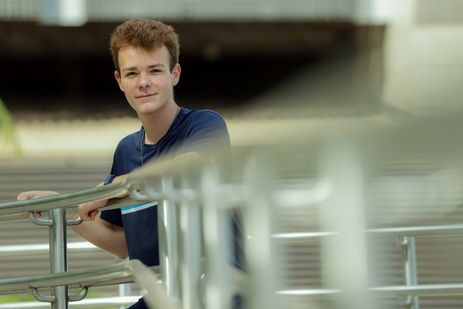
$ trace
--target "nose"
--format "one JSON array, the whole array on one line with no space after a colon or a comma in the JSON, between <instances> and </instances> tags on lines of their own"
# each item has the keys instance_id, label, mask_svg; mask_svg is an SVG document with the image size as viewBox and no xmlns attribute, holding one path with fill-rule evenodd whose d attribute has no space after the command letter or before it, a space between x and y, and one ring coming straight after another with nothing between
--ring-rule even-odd
<instances>
[{"instance_id":1,"label":"nose","mask_svg":"<svg viewBox=\"0 0 463 309\"><path fill-rule=\"evenodd\" d=\"M151 81L150 77L146 74L145 73L141 73L139 77L138 84L140 89L141 88L149 88L151 85Z\"/></svg>"}]
</instances>

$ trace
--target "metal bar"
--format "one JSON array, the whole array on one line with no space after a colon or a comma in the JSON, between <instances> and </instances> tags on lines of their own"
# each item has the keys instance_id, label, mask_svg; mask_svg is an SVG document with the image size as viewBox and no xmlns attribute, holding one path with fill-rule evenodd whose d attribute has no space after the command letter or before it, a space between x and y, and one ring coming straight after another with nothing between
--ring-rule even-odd
<instances>
[{"instance_id":1,"label":"metal bar","mask_svg":"<svg viewBox=\"0 0 463 309\"><path fill-rule=\"evenodd\" d=\"M275 293L282 279L279 268L280 262L275 258L280 258L275 249L276 244L272 242L270 236L274 228L274 206L270 197L271 179L273 175L269 172L272 168L266 157L264 152L257 152L250 155L245 164L244 173L245 194L246 198L247 214L244 219L244 227L247 235L250 235L245 238L245 249L246 263L250 277L248 297L249 295L249 307L253 309L264 308L274 309L287 307L280 303L281 299L277 297Z\"/></svg>"},{"instance_id":2,"label":"metal bar","mask_svg":"<svg viewBox=\"0 0 463 309\"><path fill-rule=\"evenodd\" d=\"M7 215L0 215L0 222L4 222L9 221L7 222L22 221L30 220L27 218L20 215L22 214L11 214Z\"/></svg>"},{"instance_id":3,"label":"metal bar","mask_svg":"<svg viewBox=\"0 0 463 309\"><path fill-rule=\"evenodd\" d=\"M178 309L179 307L178 299L172 297L168 295L168 292L165 288L160 282L159 278L155 273L151 271L146 270L150 270L138 260L132 260L132 262L127 265L127 267L134 280L142 289L142 294L145 294L144 298L149 306L150 308L169 309Z\"/></svg>"},{"instance_id":4,"label":"metal bar","mask_svg":"<svg viewBox=\"0 0 463 309\"><path fill-rule=\"evenodd\" d=\"M125 297L115 297L87 299L74 303L70 303L69 306L71 308L96 308L112 306L116 305L120 305L126 308L126 306L131 305L137 301L141 296L127 296ZM50 305L46 303L38 302L16 302L14 303L6 303L0 304L0 309L23 309L27 308L36 309L49 309Z\"/></svg>"},{"instance_id":5,"label":"metal bar","mask_svg":"<svg viewBox=\"0 0 463 309\"><path fill-rule=\"evenodd\" d=\"M463 295L463 283L456 283L452 284L428 284L422 285L400 286L394 286L376 287L368 288L367 291L375 293L388 294L392 296L408 296L412 295L421 296L438 296L459 295ZM291 296L315 296L337 294L343 291L332 289L292 289L290 290L283 290L277 291L277 294Z\"/></svg>"},{"instance_id":6,"label":"metal bar","mask_svg":"<svg viewBox=\"0 0 463 309\"><path fill-rule=\"evenodd\" d=\"M129 265L138 262L137 260L130 260L102 267L78 271L72 271L64 273L60 273L43 275L8 279L0 280L0 295L5 294L16 294L29 292L31 288L37 288L41 289L46 288L65 285L72 287L89 287L109 285L123 283L132 282ZM159 267L145 268L155 272L159 272Z\"/></svg>"},{"instance_id":7,"label":"metal bar","mask_svg":"<svg viewBox=\"0 0 463 309\"><path fill-rule=\"evenodd\" d=\"M282 290L275 292L280 295L293 296L314 296L327 295L331 295L341 293L341 291L340 290L330 289L294 289L290 290Z\"/></svg>"},{"instance_id":8,"label":"metal bar","mask_svg":"<svg viewBox=\"0 0 463 309\"><path fill-rule=\"evenodd\" d=\"M154 271L155 268L149 268L145 266L138 260L131 260L108 266L85 271L50 274L46 276L40 276L24 278L9 279L0 281L0 294L22 293L28 291L31 287L42 288L61 286L67 285L68 286L89 287L93 286L106 285L111 281L114 283L128 282L129 277L134 280L146 294L144 297L151 308L173 309L177 308L177 303L171 301L157 276Z\"/></svg>"},{"instance_id":9,"label":"metal bar","mask_svg":"<svg viewBox=\"0 0 463 309\"><path fill-rule=\"evenodd\" d=\"M69 294L68 297L68 301L70 302L74 302L83 300L88 294L88 287L85 287L81 289L81 291L77 294Z\"/></svg>"},{"instance_id":10,"label":"metal bar","mask_svg":"<svg viewBox=\"0 0 463 309\"><path fill-rule=\"evenodd\" d=\"M93 298L88 298L75 303L73 302L69 304L69 308L95 308L112 306L119 305L125 307L131 305L136 302L141 296L119 296L117 297L99 298L91 299ZM5 309L1 307L0 307L0 309Z\"/></svg>"},{"instance_id":11,"label":"metal bar","mask_svg":"<svg viewBox=\"0 0 463 309\"><path fill-rule=\"evenodd\" d=\"M416 239L413 237L403 237L397 241L402 248L404 272L404 280L406 286L413 286L418 284L417 274L416 255ZM419 300L418 296L408 296L404 301L405 306L411 309L419 309L420 307Z\"/></svg>"},{"instance_id":12,"label":"metal bar","mask_svg":"<svg viewBox=\"0 0 463 309\"><path fill-rule=\"evenodd\" d=\"M225 198L221 195L218 172L212 166L208 166L203 172L201 184L201 190L203 198L204 235L206 260L208 261L206 268L206 295L205 300L206 304L205 308L229 308L231 301L230 289L231 285L230 262L230 258L231 230L226 211L216 207L224 202Z\"/></svg>"},{"instance_id":13,"label":"metal bar","mask_svg":"<svg viewBox=\"0 0 463 309\"><path fill-rule=\"evenodd\" d=\"M21 256L26 254L30 256L45 255L49 255L49 244L30 244L26 245L10 245L0 246L0 257L13 256ZM67 246L68 253L88 253L97 251L102 250L90 243L86 242L76 242L74 243L68 243Z\"/></svg>"},{"instance_id":14,"label":"metal bar","mask_svg":"<svg viewBox=\"0 0 463 309\"><path fill-rule=\"evenodd\" d=\"M367 232L369 233L382 234L386 234L389 236L431 236L429 237L438 236L443 236L455 234L463 234L463 224L454 224L452 225L447 225L427 226L405 227L382 228L380 229L368 229Z\"/></svg>"},{"instance_id":15,"label":"metal bar","mask_svg":"<svg viewBox=\"0 0 463 309\"><path fill-rule=\"evenodd\" d=\"M132 293L132 291L131 284L125 283L127 284L119 284L118 288L119 296L120 297L126 297L131 295ZM120 304L120 305L119 309L125 309L125 308L124 304Z\"/></svg>"},{"instance_id":16,"label":"metal bar","mask_svg":"<svg viewBox=\"0 0 463 309\"><path fill-rule=\"evenodd\" d=\"M201 210L197 202L197 198L190 201L183 201L180 205L180 229L182 242L181 267L182 301L183 309L197 309L201 308L200 293L200 283L202 271L201 258L202 253L201 224ZM182 182L182 186L189 189L194 183L187 177L183 177Z\"/></svg>"},{"instance_id":17,"label":"metal bar","mask_svg":"<svg viewBox=\"0 0 463 309\"><path fill-rule=\"evenodd\" d=\"M413 296L436 296L459 295L463 295L463 283L455 283L453 284L430 284L422 285L400 286L391 286L381 287L369 288L369 291L373 292L377 292L395 295L406 296L412 295Z\"/></svg>"},{"instance_id":18,"label":"metal bar","mask_svg":"<svg viewBox=\"0 0 463 309\"><path fill-rule=\"evenodd\" d=\"M127 193L128 182L126 180L112 184L88 189L86 189L81 191L50 196L42 197L35 199L24 201L18 201L2 203L0 205L0 216L15 214L32 211L42 211L51 210L57 208L69 208L82 203L92 201L115 197Z\"/></svg>"},{"instance_id":19,"label":"metal bar","mask_svg":"<svg viewBox=\"0 0 463 309\"><path fill-rule=\"evenodd\" d=\"M336 232L294 232L292 233L279 233L271 235L271 237L275 239L292 240L304 240L329 236L333 236L339 234Z\"/></svg>"},{"instance_id":20,"label":"metal bar","mask_svg":"<svg viewBox=\"0 0 463 309\"><path fill-rule=\"evenodd\" d=\"M158 230L159 248L160 266L162 275L168 296L177 299L180 297L179 282L179 271L178 244L177 229L178 225L177 210L174 202L167 199L163 199L158 210ZM173 177L163 177L161 183L163 192L167 192L173 188Z\"/></svg>"},{"instance_id":21,"label":"metal bar","mask_svg":"<svg viewBox=\"0 0 463 309\"><path fill-rule=\"evenodd\" d=\"M463 233L463 224L453 224L451 225L421 226L409 227L395 227L387 228L367 229L365 233L376 234L385 234L385 236L409 236L432 237L450 236ZM272 238L279 239L296 240L301 239L299 240L337 235L337 232L327 232L317 231L315 232L282 233L274 234L273 233Z\"/></svg>"},{"instance_id":22,"label":"metal bar","mask_svg":"<svg viewBox=\"0 0 463 309\"><path fill-rule=\"evenodd\" d=\"M321 179L331 188L331 192L320 206L320 223L322 230L339 232L334 236L329 237L321 243L322 279L325 286L330 289L338 289L344 292L334 297L333 308L353 308L364 309L371 308L370 301L366 296L366 289L368 285L367 256L367 248L365 231L364 196L364 182L363 167L358 153L350 140L336 139L327 142L320 152L320 161ZM339 262L341 257L343 262Z\"/></svg>"},{"instance_id":23,"label":"metal bar","mask_svg":"<svg viewBox=\"0 0 463 309\"><path fill-rule=\"evenodd\" d=\"M65 209L59 208L50 211L49 216L53 223L49 228L50 248L50 273L63 273L67 272L67 254L66 245L67 241L66 226ZM67 286L63 285L64 286L55 286L53 289L52 294L55 298L51 305L51 309L68 309L68 295Z\"/></svg>"}]
</instances>

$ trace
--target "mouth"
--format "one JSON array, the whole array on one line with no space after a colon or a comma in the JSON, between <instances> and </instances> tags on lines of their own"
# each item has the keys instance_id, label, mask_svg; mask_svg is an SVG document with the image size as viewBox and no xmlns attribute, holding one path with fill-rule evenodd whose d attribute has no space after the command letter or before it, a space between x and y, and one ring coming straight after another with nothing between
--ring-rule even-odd
<instances>
[{"instance_id":1,"label":"mouth","mask_svg":"<svg viewBox=\"0 0 463 309\"><path fill-rule=\"evenodd\" d=\"M134 97L137 99L140 99L152 97L156 95L156 93L152 93L150 94L146 94Z\"/></svg>"}]
</instances>

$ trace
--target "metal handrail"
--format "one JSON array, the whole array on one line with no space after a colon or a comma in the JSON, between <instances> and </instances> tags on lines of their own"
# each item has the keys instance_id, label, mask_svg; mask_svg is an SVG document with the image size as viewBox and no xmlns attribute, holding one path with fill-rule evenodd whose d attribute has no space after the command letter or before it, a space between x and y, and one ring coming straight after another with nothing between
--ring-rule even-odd
<instances>
[{"instance_id":1,"label":"metal handrail","mask_svg":"<svg viewBox=\"0 0 463 309\"><path fill-rule=\"evenodd\" d=\"M406 286L404 285L394 286L374 287L366 289L370 292L373 292L389 294L400 296L422 295L431 296L456 295L463 294L463 283L454 283L452 284L433 284L411 285ZM277 291L277 294L289 296L316 296L337 294L343 291L332 289L292 289L290 290L283 290Z\"/></svg>"},{"instance_id":2,"label":"metal handrail","mask_svg":"<svg viewBox=\"0 0 463 309\"><path fill-rule=\"evenodd\" d=\"M404 236L436 237L443 236L450 236L463 233L463 224L453 224L449 225L422 226L406 227L393 227L370 229L368 229L364 232L377 235L382 234L393 237ZM338 235L338 232L331 232L317 231L315 232L294 232L273 234L271 237L275 239L295 240L305 240L315 238Z\"/></svg>"},{"instance_id":3,"label":"metal handrail","mask_svg":"<svg viewBox=\"0 0 463 309\"><path fill-rule=\"evenodd\" d=\"M2 280L0 282L0 294L7 294L28 292L32 289L42 289L59 286L68 286L72 288L84 288L124 283L135 281L146 292L145 299L153 308L175 308L175 304L169 301L167 297L156 272L160 271L158 267L147 267L137 260L130 260L107 266L92 269L27 277Z\"/></svg>"},{"instance_id":4,"label":"metal handrail","mask_svg":"<svg viewBox=\"0 0 463 309\"><path fill-rule=\"evenodd\" d=\"M42 197L30 200L22 201L17 201L2 203L0 205L0 217L6 215L19 214L25 212L51 210L57 208L70 208L82 203L116 197L127 193L129 184L127 180L124 180L119 182L103 186L86 189L80 191L49 196ZM10 216L8 218L14 219L14 217Z\"/></svg>"},{"instance_id":5,"label":"metal handrail","mask_svg":"<svg viewBox=\"0 0 463 309\"><path fill-rule=\"evenodd\" d=\"M201 243L197 240L189 241L178 241L170 234L169 244L161 247L172 249L169 253L160 251L161 259L165 264L170 263L166 269L172 270L170 280L177 280L169 286L180 287L178 278L182 275L185 279L189 275L192 283L190 293L205 293L205 302L208 308L220 308L227 301L230 273L224 268L226 255L220 246L226 244L223 237L226 233L225 214L217 210L222 210L217 205L230 203L229 196L236 194L234 189L224 191L222 185L226 185L230 189L229 178L223 179L212 169L202 169L202 165L190 163L186 170L168 161L157 161L148 164L143 168L132 173L121 183L106 186L78 192L74 194L60 195L30 201L14 202L7 204L0 204L0 216L29 211L50 209L54 207L61 207L66 208L87 201L118 196L122 193L130 193L132 198L145 200L161 200L158 218L164 220L170 227L181 222L180 236L195 234L199 224L194 221L190 228L188 220L193 216L186 212L180 212L183 217L179 221L164 210L175 210L174 205L181 200L183 209L196 210L202 206L204 211L204 226L211 228L204 242L205 246L204 251L208 261L213 267L206 268L206 284L198 284L198 271L192 274L185 271L180 275L178 270L193 268L204 269L200 262L200 248L196 247L194 253L189 246ZM252 276L248 283L248 291L252 291L258 300L253 308L279 308L272 301L276 299L274 293L278 288L276 284L278 278L275 274L277 270L268 275L268 271L274 264L274 252L268 236L274 231L269 224L265 231L255 228L251 245L247 247L248 273ZM150 278L132 276L132 269L110 265L97 271L93 270L91 275L98 275L99 281L88 281L77 273L64 273L54 274L47 276L4 280L4 289L24 290L43 288L70 286L83 287L123 282L130 277L139 282L142 287L149 285L157 289L161 288L158 281L153 286ZM244 204L253 200L259 200L259 203L253 203L252 212L254 220L248 220L246 228L248 232L258 219L268 223L274 214L270 214L271 210L266 198L270 196L271 183L262 183L261 178L270 179L272 175L262 178L263 170L267 170L267 163L256 155L254 159L248 153L242 156L224 157L222 159L230 158L245 166L243 180L245 187ZM394 158L399 156L395 153L378 154L377 149L395 149L391 145L391 137L385 145L376 148L379 139L371 140L371 135L357 138L345 145L343 140L332 149L341 150L339 155L327 158L327 163L334 163L344 154L348 154L347 160L340 162L345 166L351 166L351 156L357 155L361 159ZM355 235L349 235L348 241L353 244L357 240L365 242L363 232L381 235L392 236L423 236L431 234L444 235L459 233L463 230L463 225L434 226L426 227L393 227L374 229L368 229L363 225L358 225ZM415 295L414 293L439 294L459 293L463 292L463 285L458 284L420 285L415 282L406 280L405 285L379 288L367 288L367 281L358 281L355 287L356 291L392 293L406 296ZM138 193L137 188L145 189L152 183L160 177L166 175L187 177L200 170L201 181L191 182L184 181L181 188L192 191L197 190L192 194L188 193L189 198L193 197L193 203L189 204L187 198L175 199L170 197L186 197L172 185L164 186L161 192L154 194L148 190ZM331 235L335 233L322 231L335 231L338 227L334 225L327 224L325 219L325 225L321 225L322 232L272 235L273 238L300 239ZM336 290L288 290L277 292L287 295L300 295L304 293L308 295L329 294ZM311 202L325 202L325 192L322 187L314 198L307 194L302 197ZM331 179L344 178L351 169L342 170L340 177L332 170L326 170L322 169L322 175L331 177ZM352 257L362 257L358 259L349 259L353 261L360 261L352 267L362 267L367 263L360 263L367 252L361 246L357 246L362 250L351 250L359 253ZM172 295L174 299L178 299L178 290L172 289L167 294L162 290L149 295L162 295L168 303L167 298ZM276 149L271 155L276 156L284 154L286 148L302 150L308 149L306 143L297 148L285 147ZM420 140L420 147L400 150L409 155L415 153L428 144L424 140ZM175 260L180 252L191 252L192 258L188 257L188 261L194 260L191 268L186 258L180 261ZM456 156L449 154L443 158L451 163L457 162ZM107 207L121 207L128 201L120 198L117 203ZM356 154L351 148L366 148L365 153ZM440 130L432 136L449 142L441 137L444 132ZM404 263L412 263L416 258L409 254ZM355 210L359 211L358 204L355 199L347 203L356 206ZM361 187L355 187L356 197L360 197ZM342 204L331 201L327 205L331 207ZM419 158L432 159L431 154L426 154ZM326 211L323 215L329 220L331 211ZM450 152L448 144L444 150L436 150L434 154L439 151ZM140 273L145 272L136 263L131 268L140 268ZM409 130L416 131L421 126L414 126ZM416 275L416 269L410 273L410 278ZM340 285L340 289L345 291L347 285ZM408 251L413 253L416 249L409 247ZM167 287L168 276L163 276ZM390 137L388 131L381 136ZM353 192L348 185L346 192ZM94 194L94 196L82 196L86 194ZM46 204L49 208L39 208ZM327 281L329 285L338 286ZM224 163L223 170L228 167ZM337 266L338 261L331 264ZM356 171L361 171L360 165ZM365 308L360 305L355 308ZM355 178L359 183L360 178ZM461 150L459 143L457 148ZM256 243L263 246L255 246ZM205 290L199 289L205 286ZM261 304L270 306L258 306ZM262 282L257 282L256 278Z\"/></svg>"},{"instance_id":6,"label":"metal handrail","mask_svg":"<svg viewBox=\"0 0 463 309\"><path fill-rule=\"evenodd\" d=\"M413 296L424 295L428 296L451 295L459 295L463 294L463 283L455 283L453 284L425 284L419 285L397 286L391 286L370 288L369 291L374 292L380 292L384 293L397 295L402 296Z\"/></svg>"},{"instance_id":7,"label":"metal handrail","mask_svg":"<svg viewBox=\"0 0 463 309\"><path fill-rule=\"evenodd\" d=\"M97 308L113 306L129 306L135 303L141 296L116 296L114 297L92 298L82 300L78 302L73 302L69 304L69 308L89 308L93 309ZM26 308L41 309L50 309L50 304L36 301L32 301L28 302L24 302L0 303L0 309L22 309Z\"/></svg>"},{"instance_id":8,"label":"metal handrail","mask_svg":"<svg viewBox=\"0 0 463 309\"><path fill-rule=\"evenodd\" d=\"M82 287L90 287L131 282L131 265L141 263L136 260L129 260L101 267L75 271L71 271L63 273L57 273L18 278L15 278L0 280L0 294L12 294L29 292L33 288L40 289L66 285L77 288ZM157 269L157 268L152 268L152 270Z\"/></svg>"},{"instance_id":9,"label":"metal handrail","mask_svg":"<svg viewBox=\"0 0 463 309\"><path fill-rule=\"evenodd\" d=\"M49 243L45 244L37 244L15 245L6 245L0 246L0 257L11 256L18 256L26 254L31 255L49 255ZM94 252L101 249L92 244L88 242L75 242L67 244L67 249L69 253L83 253Z\"/></svg>"}]
</instances>

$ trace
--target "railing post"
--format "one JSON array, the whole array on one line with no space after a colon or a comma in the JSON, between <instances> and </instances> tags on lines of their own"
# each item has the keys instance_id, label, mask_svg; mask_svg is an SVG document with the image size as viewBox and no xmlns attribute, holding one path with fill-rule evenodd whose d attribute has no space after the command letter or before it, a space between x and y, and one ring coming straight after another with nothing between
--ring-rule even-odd
<instances>
[{"instance_id":1,"label":"railing post","mask_svg":"<svg viewBox=\"0 0 463 309\"><path fill-rule=\"evenodd\" d=\"M211 309L220 308L230 308L231 294L231 280L230 276L231 258L231 229L229 217L226 210L220 208L224 203L224 198L221 194L220 189L220 180L218 171L212 166L209 166L203 170L202 185L201 189L203 200L204 236L207 266L206 273L206 295L205 300L206 304L205 308Z\"/></svg>"},{"instance_id":2,"label":"railing post","mask_svg":"<svg viewBox=\"0 0 463 309\"><path fill-rule=\"evenodd\" d=\"M49 228L50 252L50 269L51 273L59 273L67 271L67 245L66 230L65 209L57 208L49 211L49 216L52 221L52 224ZM53 288L52 293L54 296L54 300L51 304L51 309L68 309L68 297L67 286L59 286Z\"/></svg>"},{"instance_id":3,"label":"railing post","mask_svg":"<svg viewBox=\"0 0 463 309\"><path fill-rule=\"evenodd\" d=\"M413 286L418 284L417 274L416 255L416 237L403 237L398 240L399 245L402 247L403 260L404 264L404 280L406 286ZM413 309L420 309L419 301L419 297L415 295L416 296L409 296L403 301L403 305L408 308Z\"/></svg>"},{"instance_id":4,"label":"railing post","mask_svg":"<svg viewBox=\"0 0 463 309\"><path fill-rule=\"evenodd\" d=\"M361 158L352 140L329 140L320 151L320 180L329 188L330 193L321 204L320 211L320 222L321 230L325 232L337 232L332 237L324 238L321 244L322 278L325 286L342 292L335 296L332 308L349 308L364 309L371 308L374 300L370 299L366 292L368 285L367 256L367 240L364 232L366 223L365 213L364 184L364 171ZM383 306L375 306L380 309Z\"/></svg>"},{"instance_id":5,"label":"railing post","mask_svg":"<svg viewBox=\"0 0 463 309\"><path fill-rule=\"evenodd\" d=\"M182 244L181 279L182 277L182 304L184 309L197 309L201 308L200 289L200 281L202 272L201 257L202 252L201 229L201 212L200 208L197 204L197 200L183 200L180 205L180 224ZM190 188L193 184L188 177L183 177L182 182L183 189Z\"/></svg>"},{"instance_id":6,"label":"railing post","mask_svg":"<svg viewBox=\"0 0 463 309\"><path fill-rule=\"evenodd\" d=\"M179 267L178 256L179 258L177 229L178 225L177 211L174 201L164 198L158 207L158 227L159 253L161 274L162 274L168 297L178 300L180 298ZM171 192L173 187L173 178L165 176L161 181L162 193Z\"/></svg>"},{"instance_id":7,"label":"railing post","mask_svg":"<svg viewBox=\"0 0 463 309\"><path fill-rule=\"evenodd\" d=\"M124 284L119 284L118 289L119 295L117 296L121 297L130 296L132 295L132 290L131 285L130 283L126 283ZM121 305L120 307L119 305L119 309L125 309L126 307L125 305Z\"/></svg>"},{"instance_id":8,"label":"railing post","mask_svg":"<svg viewBox=\"0 0 463 309\"><path fill-rule=\"evenodd\" d=\"M275 204L271 197L274 168L263 151L256 151L249 156L245 162L243 182L244 184L244 195L246 199L246 214L244 222L244 228L246 232L245 241L245 252L247 269L250 278L249 287L249 308L256 309L261 308L276 309L285 307L282 300L276 296L276 292L281 285L282 276L280 262L280 256L277 245L270 237L274 232L276 223Z\"/></svg>"}]
</instances>

